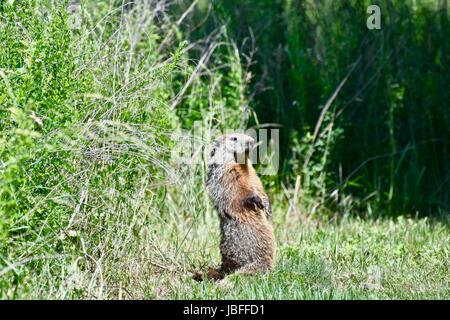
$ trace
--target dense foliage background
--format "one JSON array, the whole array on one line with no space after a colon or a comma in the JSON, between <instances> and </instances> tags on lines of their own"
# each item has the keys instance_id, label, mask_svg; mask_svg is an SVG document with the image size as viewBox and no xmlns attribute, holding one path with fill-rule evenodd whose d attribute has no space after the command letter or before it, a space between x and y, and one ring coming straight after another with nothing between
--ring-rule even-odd
<instances>
[{"instance_id":1,"label":"dense foliage background","mask_svg":"<svg viewBox=\"0 0 450 320\"><path fill-rule=\"evenodd\" d=\"M0 0L0 298L141 298L194 297L273 298L448 297L448 220L450 208L450 25L448 1L313 1L309 0L259 1L102 1ZM199 122L202 129L280 128L281 158L279 174L262 178L272 199L280 256L276 274L259 280L260 288L247 279L235 281L235 289L206 283L191 290L190 272L218 261L217 243L219 235L216 216L204 190L204 165L200 154L206 140L195 144L192 166L174 162L173 150L190 138L179 129L193 131ZM367 30L368 4L379 4L382 14L382 30ZM383 269L383 283L367 283L367 275Z\"/></svg>"},{"instance_id":2,"label":"dense foliage background","mask_svg":"<svg viewBox=\"0 0 450 320\"><path fill-rule=\"evenodd\" d=\"M282 125L282 151L284 158L284 169L279 178L283 181L295 181L295 177L302 174L313 180L324 170L328 173L323 191L317 190L323 197L338 185L340 190L362 197L370 196L376 212L391 216L403 213L433 215L449 211L450 179L449 167L450 115L450 50L449 45L450 25L447 1L235 1L213 2L212 11L218 18L205 27L205 35L220 24L226 25L228 34L239 45L242 54L252 52L249 43L256 47L250 69L253 76L249 88L252 99L250 103L260 123L278 123ZM306 167L302 167L309 152L304 145L309 145L321 112L327 101L350 71L348 79L328 110L321 127L317 151ZM382 30L370 30L365 28L367 17L366 8L373 3L379 5L382 13ZM196 18L200 19L207 13L205 8ZM328 153L325 163L321 160L324 152ZM325 150L320 150L321 141Z\"/></svg>"}]
</instances>

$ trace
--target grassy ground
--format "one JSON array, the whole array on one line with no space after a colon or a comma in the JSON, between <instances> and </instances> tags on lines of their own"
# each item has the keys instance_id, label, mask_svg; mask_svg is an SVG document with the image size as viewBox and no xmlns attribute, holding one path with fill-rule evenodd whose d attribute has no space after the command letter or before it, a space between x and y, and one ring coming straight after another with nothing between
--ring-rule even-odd
<instances>
[{"instance_id":1,"label":"grassy ground","mask_svg":"<svg viewBox=\"0 0 450 320\"><path fill-rule=\"evenodd\" d=\"M221 298L238 299L450 299L449 266L449 236L448 227L438 223L432 225L424 220L399 219L398 221L365 221L352 219L338 224L316 225L312 223L296 221L282 225L278 224L276 229L278 244L276 271L270 275L253 277L233 275L218 284L211 282L197 283L189 279L187 274L161 275L160 293L153 292L157 298L196 299L216 299ZM215 262L219 261L217 254L217 238L212 242L204 242L202 250L192 250L192 256L185 261L193 258L207 263L211 256Z\"/></svg>"}]
</instances>

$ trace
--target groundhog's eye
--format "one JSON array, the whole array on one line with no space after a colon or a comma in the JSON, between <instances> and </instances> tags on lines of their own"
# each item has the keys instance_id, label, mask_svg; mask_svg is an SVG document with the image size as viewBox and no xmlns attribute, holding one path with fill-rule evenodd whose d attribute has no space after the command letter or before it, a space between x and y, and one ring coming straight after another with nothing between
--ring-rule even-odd
<instances>
[{"instance_id":1,"label":"groundhog's eye","mask_svg":"<svg viewBox=\"0 0 450 320\"><path fill-rule=\"evenodd\" d=\"M230 137L231 141L237 141L237 137L231 137L231 139Z\"/></svg>"}]
</instances>

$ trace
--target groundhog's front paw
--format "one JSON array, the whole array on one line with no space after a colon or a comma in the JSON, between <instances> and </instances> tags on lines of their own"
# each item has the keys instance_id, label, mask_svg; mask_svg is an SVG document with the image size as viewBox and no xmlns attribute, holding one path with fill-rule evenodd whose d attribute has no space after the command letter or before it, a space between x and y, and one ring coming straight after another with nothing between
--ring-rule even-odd
<instances>
[{"instance_id":1,"label":"groundhog's front paw","mask_svg":"<svg viewBox=\"0 0 450 320\"><path fill-rule=\"evenodd\" d=\"M244 199L244 207L251 209L260 208L258 209L263 209L264 207L263 201L256 193L252 193L250 196Z\"/></svg>"}]
</instances>

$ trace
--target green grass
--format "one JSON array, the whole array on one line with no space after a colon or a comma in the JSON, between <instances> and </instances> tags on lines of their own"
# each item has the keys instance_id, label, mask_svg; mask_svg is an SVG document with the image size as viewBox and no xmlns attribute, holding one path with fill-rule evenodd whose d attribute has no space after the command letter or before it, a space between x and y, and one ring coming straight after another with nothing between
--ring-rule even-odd
<instances>
[{"instance_id":1,"label":"green grass","mask_svg":"<svg viewBox=\"0 0 450 320\"><path fill-rule=\"evenodd\" d=\"M450 299L449 266L449 232L448 227L438 223L432 225L424 220L400 219L396 221L366 221L351 219L337 224L314 225L311 220L309 225L296 220L286 225L277 225L276 230L278 245L276 270L271 274L251 277L232 275L222 282L216 283L210 281L198 283L189 279L189 275L185 273L161 276L164 293L157 298L198 299ZM199 250L193 250L191 259L198 259L205 263L211 258L218 264L218 241L208 242Z\"/></svg>"},{"instance_id":2,"label":"green grass","mask_svg":"<svg viewBox=\"0 0 450 320\"><path fill-rule=\"evenodd\" d=\"M11 286L2 298L65 299L285 299L450 299L449 252L450 234L448 225L442 222L432 222L425 219L369 220L350 218L334 223L308 219L303 215L286 217L286 211L275 202L274 209L277 249L276 270L272 274L251 276L231 275L219 283L210 281L198 282L192 280L192 272L220 264L218 219L215 212L210 209L198 216L189 215L182 219L157 216L150 205L136 203L133 207L135 212L127 211L105 213L104 218L108 220L96 234L88 232L68 232L66 240L76 244L84 243L85 248L60 257L55 256L28 267L28 272L21 274L24 281L20 286Z\"/></svg>"}]
</instances>

